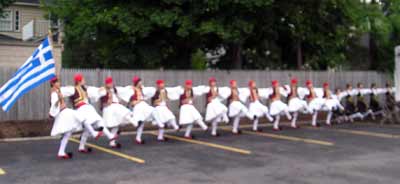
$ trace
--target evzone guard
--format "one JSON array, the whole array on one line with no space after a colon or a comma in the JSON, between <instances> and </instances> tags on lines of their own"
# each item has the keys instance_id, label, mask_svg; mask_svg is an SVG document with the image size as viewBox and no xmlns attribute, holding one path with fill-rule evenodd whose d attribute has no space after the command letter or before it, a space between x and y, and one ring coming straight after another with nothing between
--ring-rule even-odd
<instances>
[{"instance_id":1,"label":"evzone guard","mask_svg":"<svg viewBox=\"0 0 400 184\"><path fill-rule=\"evenodd\" d=\"M155 92L155 94L152 98L152 104L155 109L154 108L153 115L153 125L157 125L159 129L157 140L163 142L167 140L164 136L166 126L172 126L175 130L179 131L179 126L177 125L175 116L169 108L168 109L167 103L169 99L168 92L166 88L165 89L165 84L163 80L157 80L156 82L157 88Z\"/></svg>"},{"instance_id":2,"label":"evzone guard","mask_svg":"<svg viewBox=\"0 0 400 184\"><path fill-rule=\"evenodd\" d=\"M305 89L303 88L299 88L298 85L298 81L296 78L292 78L294 79L291 79L290 86L285 89L289 91L289 94L287 95L288 103L288 109L290 113L292 113L291 127L294 128L299 128L299 126L297 124L297 120L299 113L300 112L305 113L309 113L309 109L306 101L303 100L299 98L299 95L305 93Z\"/></svg>"},{"instance_id":3,"label":"evzone guard","mask_svg":"<svg viewBox=\"0 0 400 184\"><path fill-rule=\"evenodd\" d=\"M320 125L317 123L317 119L318 111L322 110L325 104L325 100L317 95L317 91L314 88L313 84L311 80L307 80L306 83L307 91L306 98L308 103L309 111L312 112L312 123L311 123L313 127L317 127Z\"/></svg>"},{"instance_id":4,"label":"evzone guard","mask_svg":"<svg viewBox=\"0 0 400 184\"><path fill-rule=\"evenodd\" d=\"M103 112L102 114L106 127L111 129L111 134L118 134L120 126L126 125L130 123L137 127L139 123L133 117L133 113L129 109L124 106L120 104L120 99L122 98L118 95L123 92L124 88L114 86L112 77L107 77L105 80L105 86L99 89L99 95L101 103L101 108ZM116 140L109 141L112 148L120 148L121 144L116 142Z\"/></svg>"},{"instance_id":5,"label":"evzone guard","mask_svg":"<svg viewBox=\"0 0 400 184\"><path fill-rule=\"evenodd\" d=\"M235 134L240 134L241 132L239 129L239 125L241 117L246 117L251 120L254 120L254 116L250 113L248 109L240 100L240 94L239 90L237 86L237 81L235 80L231 80L230 83L230 94L227 100L229 105L228 108L228 116L233 119L233 124L232 133Z\"/></svg>"},{"instance_id":6,"label":"evzone guard","mask_svg":"<svg viewBox=\"0 0 400 184\"><path fill-rule=\"evenodd\" d=\"M331 96L333 96L331 90L329 89L329 85L326 81L323 85L323 97L325 100L325 104L322 109L323 110L327 111L326 124L330 126L331 124L331 120L334 112L337 108L341 108L340 102L336 99Z\"/></svg>"},{"instance_id":7,"label":"evzone guard","mask_svg":"<svg viewBox=\"0 0 400 184\"><path fill-rule=\"evenodd\" d=\"M344 101L346 114L349 118L350 121L353 122L355 118L363 119L363 115L359 112L357 112L357 109L353 96L357 95L356 94L356 90L353 89L351 84L346 84L346 90L342 93L344 93Z\"/></svg>"},{"instance_id":8,"label":"evzone guard","mask_svg":"<svg viewBox=\"0 0 400 184\"><path fill-rule=\"evenodd\" d=\"M363 116L362 120L368 116L372 116L371 117L374 121L375 117L375 116L372 110L365 101L365 95L367 95L371 93L372 92L371 89L366 89L362 88L364 87L362 83L357 83L357 89L355 90L356 92L357 101L356 105L357 107L357 111L361 113Z\"/></svg>"},{"instance_id":9,"label":"evzone guard","mask_svg":"<svg viewBox=\"0 0 400 184\"><path fill-rule=\"evenodd\" d=\"M378 95L384 93L384 90L380 89L377 88L375 83L372 83L371 86L370 101L369 105L375 116L380 115L384 116L384 112L382 107L378 99Z\"/></svg>"},{"instance_id":10,"label":"evzone guard","mask_svg":"<svg viewBox=\"0 0 400 184\"><path fill-rule=\"evenodd\" d=\"M197 110L193 104L194 96L199 96L203 94L200 90L193 89L192 82L192 80L186 80L185 83L184 87L179 99L180 99L180 106L179 121L179 125L184 126L186 126L186 130L184 136L185 138L190 139L194 139L194 138L191 134L192 129L194 125L195 124L199 125L204 131L208 131L208 126L205 124L201 115L198 110Z\"/></svg>"},{"instance_id":11,"label":"evzone guard","mask_svg":"<svg viewBox=\"0 0 400 184\"><path fill-rule=\"evenodd\" d=\"M347 117L345 113L345 109L343 105L341 103L341 99L343 98L343 94L339 88L335 89L335 94L331 94L331 99L336 102L336 107L333 107L333 115L338 123L342 123L343 122L348 121L349 118Z\"/></svg>"},{"instance_id":12,"label":"evzone guard","mask_svg":"<svg viewBox=\"0 0 400 184\"><path fill-rule=\"evenodd\" d=\"M84 122L85 129L81 136L81 141L79 147L79 152L84 153L91 153L91 148L86 149L85 145L90 135L96 139L101 137L104 133L110 141L116 140L118 138L118 134L112 134L105 125L105 124L101 116L97 113L95 109L89 102L89 97L96 99L98 98L98 93L99 89L94 87L85 87L85 80L81 73L74 76L75 86L73 87L62 87L65 91L65 96L70 97L74 108L79 115L81 117L85 119ZM98 127L100 131L95 131L92 126Z\"/></svg>"},{"instance_id":13,"label":"evzone guard","mask_svg":"<svg viewBox=\"0 0 400 184\"><path fill-rule=\"evenodd\" d=\"M269 111L268 107L262 104L261 105L258 89L256 85L256 82L252 80L250 80L248 84L249 88L249 92L250 94L249 99L250 97L249 112L254 116L253 125L253 131L260 131L262 130L258 128L259 121L259 117L260 118L265 116L270 122L273 122L273 119L269 113Z\"/></svg>"},{"instance_id":14,"label":"evzone guard","mask_svg":"<svg viewBox=\"0 0 400 184\"><path fill-rule=\"evenodd\" d=\"M387 109L392 111L396 109L397 107L398 109L398 104L396 102L394 94L395 90L395 88L388 82L387 84L386 82L385 89L385 101L386 107Z\"/></svg>"},{"instance_id":15,"label":"evzone guard","mask_svg":"<svg viewBox=\"0 0 400 184\"><path fill-rule=\"evenodd\" d=\"M72 159L72 153L66 153L65 150L67 146L69 138L71 137L72 133L82 130L82 126L85 119L79 115L76 111L69 108L68 109L65 102L60 87L60 82L57 77L50 80L51 90L50 98L51 104L49 114L54 120L53 126L51 132L51 136L55 136L62 135L60 143L59 152L58 150L57 158L62 159Z\"/></svg>"},{"instance_id":16,"label":"evzone guard","mask_svg":"<svg viewBox=\"0 0 400 184\"><path fill-rule=\"evenodd\" d=\"M218 123L222 121L223 122L228 123L229 121L227 114L228 109L227 108L224 104L222 104L219 98L219 91L216 83L216 79L212 76L209 80L209 86L208 91L206 95L206 104L207 102L205 120L207 122L211 122L212 129L211 131L211 135L215 137L219 136L218 131L217 133Z\"/></svg>"},{"instance_id":17,"label":"evzone guard","mask_svg":"<svg viewBox=\"0 0 400 184\"><path fill-rule=\"evenodd\" d=\"M154 110L154 107L150 106L145 100L150 97L149 92L148 88L144 88L143 85L142 80L139 76L134 76L132 80L133 86L129 86L127 87L131 93L129 93L129 101L131 108L132 106L133 117L138 123L137 133L136 135L135 142L138 144L144 144L144 141L142 140L142 136L145 123L153 120L152 114Z\"/></svg>"},{"instance_id":18,"label":"evzone guard","mask_svg":"<svg viewBox=\"0 0 400 184\"><path fill-rule=\"evenodd\" d=\"M277 80L273 80L272 83L272 93L269 98L271 102L269 110L269 114L274 117L273 130L278 131L280 130L279 123L281 114L285 114L288 120L292 120L290 119L292 118L288 110L288 106L284 103L281 100L281 92L283 92L283 88L282 90L281 88L278 81Z\"/></svg>"}]
</instances>

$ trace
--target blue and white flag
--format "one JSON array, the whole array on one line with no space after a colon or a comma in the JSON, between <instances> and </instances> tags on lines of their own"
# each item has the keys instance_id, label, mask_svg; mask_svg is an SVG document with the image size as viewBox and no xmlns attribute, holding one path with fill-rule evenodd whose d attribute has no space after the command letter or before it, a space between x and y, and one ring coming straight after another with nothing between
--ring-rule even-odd
<instances>
[{"instance_id":1,"label":"blue and white flag","mask_svg":"<svg viewBox=\"0 0 400 184\"><path fill-rule=\"evenodd\" d=\"M27 60L17 71L9 81L3 85L0 89L0 105L4 111L8 111L18 99L31 90L43 83L51 79L56 76L55 62L53 58L51 46L47 37L41 44Z\"/></svg>"}]
</instances>

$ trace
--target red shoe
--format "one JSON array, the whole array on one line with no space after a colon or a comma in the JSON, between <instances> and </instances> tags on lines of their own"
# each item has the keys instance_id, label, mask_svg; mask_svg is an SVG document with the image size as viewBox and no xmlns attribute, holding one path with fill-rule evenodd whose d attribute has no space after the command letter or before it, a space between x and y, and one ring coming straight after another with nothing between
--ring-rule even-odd
<instances>
[{"instance_id":1,"label":"red shoe","mask_svg":"<svg viewBox=\"0 0 400 184\"><path fill-rule=\"evenodd\" d=\"M320 127L320 124L318 123L314 125L311 126L318 128L316 127Z\"/></svg>"},{"instance_id":2,"label":"red shoe","mask_svg":"<svg viewBox=\"0 0 400 184\"><path fill-rule=\"evenodd\" d=\"M102 130L101 132L100 130L95 138L95 140L98 140L103 134Z\"/></svg>"},{"instance_id":3,"label":"red shoe","mask_svg":"<svg viewBox=\"0 0 400 184\"><path fill-rule=\"evenodd\" d=\"M115 143L117 144L111 146L111 148L116 149L121 149L122 147L123 146L119 143Z\"/></svg>"},{"instance_id":4,"label":"red shoe","mask_svg":"<svg viewBox=\"0 0 400 184\"><path fill-rule=\"evenodd\" d=\"M277 128L273 128L273 131L281 131L281 128L279 127Z\"/></svg>"},{"instance_id":5,"label":"red shoe","mask_svg":"<svg viewBox=\"0 0 400 184\"><path fill-rule=\"evenodd\" d=\"M86 148L88 149L80 149L77 151L84 154L88 154L92 153L92 149L90 148Z\"/></svg>"},{"instance_id":6,"label":"red shoe","mask_svg":"<svg viewBox=\"0 0 400 184\"><path fill-rule=\"evenodd\" d=\"M135 140L135 143L141 145L145 144L144 141L141 141Z\"/></svg>"},{"instance_id":7,"label":"red shoe","mask_svg":"<svg viewBox=\"0 0 400 184\"><path fill-rule=\"evenodd\" d=\"M74 155L72 153L68 153L65 155L58 155L57 158L60 159L66 160L71 159L72 159L72 155Z\"/></svg>"},{"instance_id":8,"label":"red shoe","mask_svg":"<svg viewBox=\"0 0 400 184\"><path fill-rule=\"evenodd\" d=\"M163 138L161 139L157 139L157 141L162 142L167 142L169 140L167 138Z\"/></svg>"},{"instance_id":9,"label":"red shoe","mask_svg":"<svg viewBox=\"0 0 400 184\"><path fill-rule=\"evenodd\" d=\"M294 129L299 129L300 127L296 125L294 126L290 126Z\"/></svg>"},{"instance_id":10,"label":"red shoe","mask_svg":"<svg viewBox=\"0 0 400 184\"><path fill-rule=\"evenodd\" d=\"M119 135L117 133L114 137L109 140L109 141L113 141L117 139L118 139Z\"/></svg>"},{"instance_id":11,"label":"red shoe","mask_svg":"<svg viewBox=\"0 0 400 184\"><path fill-rule=\"evenodd\" d=\"M191 136L184 136L185 139L187 139L191 140L195 139L194 136L190 135Z\"/></svg>"}]
</instances>

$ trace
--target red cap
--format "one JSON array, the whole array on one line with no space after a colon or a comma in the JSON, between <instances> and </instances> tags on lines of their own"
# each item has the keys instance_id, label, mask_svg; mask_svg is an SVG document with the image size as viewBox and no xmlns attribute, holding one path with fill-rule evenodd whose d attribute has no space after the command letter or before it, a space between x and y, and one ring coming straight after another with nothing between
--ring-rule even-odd
<instances>
[{"instance_id":1,"label":"red cap","mask_svg":"<svg viewBox=\"0 0 400 184\"><path fill-rule=\"evenodd\" d=\"M193 82L192 84L192 80L186 80L185 83L186 86L192 86Z\"/></svg>"},{"instance_id":2,"label":"red cap","mask_svg":"<svg viewBox=\"0 0 400 184\"><path fill-rule=\"evenodd\" d=\"M278 80L273 80L272 82L272 86L275 87L277 87L279 84Z\"/></svg>"},{"instance_id":3,"label":"red cap","mask_svg":"<svg viewBox=\"0 0 400 184\"><path fill-rule=\"evenodd\" d=\"M105 82L105 84L109 84L113 83L113 78L111 76L107 76L109 77L106 77Z\"/></svg>"},{"instance_id":4,"label":"red cap","mask_svg":"<svg viewBox=\"0 0 400 184\"><path fill-rule=\"evenodd\" d=\"M214 82L216 82L216 78L214 77L210 77L209 79L209 83Z\"/></svg>"},{"instance_id":5,"label":"red cap","mask_svg":"<svg viewBox=\"0 0 400 184\"><path fill-rule=\"evenodd\" d=\"M312 85L312 81L311 80L307 80L306 82L306 86Z\"/></svg>"},{"instance_id":6,"label":"red cap","mask_svg":"<svg viewBox=\"0 0 400 184\"><path fill-rule=\"evenodd\" d=\"M159 87L161 84L164 84L164 80L159 79L159 80L156 81L156 83Z\"/></svg>"},{"instance_id":7,"label":"red cap","mask_svg":"<svg viewBox=\"0 0 400 184\"><path fill-rule=\"evenodd\" d=\"M229 84L230 82L230 85L232 85L238 81L234 80L230 80Z\"/></svg>"},{"instance_id":8,"label":"red cap","mask_svg":"<svg viewBox=\"0 0 400 184\"><path fill-rule=\"evenodd\" d=\"M133 84L136 86L141 80L142 79L137 76L134 76L132 80Z\"/></svg>"},{"instance_id":9,"label":"red cap","mask_svg":"<svg viewBox=\"0 0 400 184\"><path fill-rule=\"evenodd\" d=\"M256 82L254 80L250 80L248 83L248 86L250 86L254 84Z\"/></svg>"},{"instance_id":10,"label":"red cap","mask_svg":"<svg viewBox=\"0 0 400 184\"><path fill-rule=\"evenodd\" d=\"M51 84L53 84L57 82L58 80L58 78L57 77L53 77L50 81Z\"/></svg>"},{"instance_id":11,"label":"red cap","mask_svg":"<svg viewBox=\"0 0 400 184\"><path fill-rule=\"evenodd\" d=\"M291 80L291 84L297 84L298 82L299 81L295 78L292 78Z\"/></svg>"},{"instance_id":12,"label":"red cap","mask_svg":"<svg viewBox=\"0 0 400 184\"><path fill-rule=\"evenodd\" d=\"M323 87L329 87L329 85L326 81L324 84L323 82Z\"/></svg>"},{"instance_id":13,"label":"red cap","mask_svg":"<svg viewBox=\"0 0 400 184\"><path fill-rule=\"evenodd\" d=\"M81 82L83 78L83 75L79 73L78 73L74 75L74 81L77 82Z\"/></svg>"}]
</instances>

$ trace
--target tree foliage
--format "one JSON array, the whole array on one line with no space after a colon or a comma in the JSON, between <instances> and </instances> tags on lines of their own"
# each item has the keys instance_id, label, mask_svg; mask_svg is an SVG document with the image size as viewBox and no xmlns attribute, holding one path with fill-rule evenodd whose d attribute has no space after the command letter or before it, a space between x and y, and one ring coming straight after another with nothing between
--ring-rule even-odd
<instances>
[{"instance_id":1,"label":"tree foliage","mask_svg":"<svg viewBox=\"0 0 400 184\"><path fill-rule=\"evenodd\" d=\"M359 43L365 34L369 33L374 50L374 61L384 61L386 65L388 60L393 59L392 48L395 44L394 38L398 39L400 15L399 10L399 2L395 0L388 0L382 5L376 2L369 4L364 4L357 0L248 0L244 1L240 0L201 0L197 1L183 0L164 0L154 1L138 0L132 1L116 0L112 1L102 0L56 0L49 4L43 3L48 12L64 21L66 35L65 40L64 64L68 67L131 68L152 68L185 69L191 68L198 65L193 63L194 56L199 57L199 50L205 52L222 46L227 50L226 55L222 57L215 67L230 69L240 68L253 69L275 68L284 69L304 68L319 69L334 68L340 66L352 66L352 62L373 57L369 55L358 58L354 58L355 53L363 53L365 48ZM366 69L372 68L377 62L369 64Z\"/></svg>"},{"instance_id":2,"label":"tree foliage","mask_svg":"<svg viewBox=\"0 0 400 184\"><path fill-rule=\"evenodd\" d=\"M0 3L0 18L2 16L4 9L5 8L13 3L15 0L1 0Z\"/></svg>"}]
</instances>

